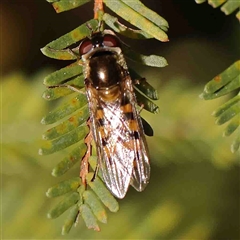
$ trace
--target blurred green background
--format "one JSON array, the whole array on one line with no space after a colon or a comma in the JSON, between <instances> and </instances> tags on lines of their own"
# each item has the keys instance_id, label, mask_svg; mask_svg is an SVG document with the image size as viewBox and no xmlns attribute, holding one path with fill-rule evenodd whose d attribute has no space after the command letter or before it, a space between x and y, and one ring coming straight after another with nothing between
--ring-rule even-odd
<instances>
[{"instance_id":1,"label":"blurred green background","mask_svg":"<svg viewBox=\"0 0 240 240\"><path fill-rule=\"evenodd\" d=\"M65 156L62 152L45 157L38 156L39 140L46 127L40 124L40 119L55 105L42 99L41 95L45 88L42 84L43 78L52 70L61 68L69 63L49 59L43 56L39 49L51 41L73 29L92 17L92 2L80 8L60 14L56 14L50 4L43 0L9 0L4 0L0 2L1 12L1 125L2 129L1 166L2 217L1 228L1 239L185 239L208 240L217 239L240 239L239 234L239 152L231 154L230 145L234 137L222 138L223 127L216 126L211 113L223 102L224 98L211 101L202 101L198 96L207 82L239 58L239 24L234 14L226 17L219 9L214 9L207 4L197 5L194 1L170 0L166 1L146 0L142 2L165 18L170 23L169 37L171 42L163 43L153 40L137 41L123 39L136 50L145 54L158 54L168 59L169 67L158 69L132 64L141 75L146 77L151 84L158 89L160 114L154 115L143 111L143 115L154 128L154 137L148 138L151 155L152 174L150 183L144 192L139 193L130 188L126 197L119 201L120 209L118 213L108 213L108 224L100 224L101 232L95 232L87 229L81 218L77 227L72 229L69 235L61 236L61 227L67 213L52 221L46 218L47 211L60 199L47 199L45 195L46 190L56 183L77 175L79 166L77 166L62 178L57 179L51 176L51 169Z\"/></svg>"}]
</instances>

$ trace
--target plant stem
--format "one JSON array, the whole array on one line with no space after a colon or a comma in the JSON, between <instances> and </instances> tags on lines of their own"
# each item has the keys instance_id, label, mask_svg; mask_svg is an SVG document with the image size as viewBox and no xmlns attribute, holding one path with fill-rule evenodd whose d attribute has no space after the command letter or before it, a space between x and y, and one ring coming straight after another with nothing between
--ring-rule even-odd
<instances>
[{"instance_id":1,"label":"plant stem","mask_svg":"<svg viewBox=\"0 0 240 240\"><path fill-rule=\"evenodd\" d=\"M99 11L103 11L103 0L94 0L94 19L98 19L99 18L98 13Z\"/></svg>"}]
</instances>

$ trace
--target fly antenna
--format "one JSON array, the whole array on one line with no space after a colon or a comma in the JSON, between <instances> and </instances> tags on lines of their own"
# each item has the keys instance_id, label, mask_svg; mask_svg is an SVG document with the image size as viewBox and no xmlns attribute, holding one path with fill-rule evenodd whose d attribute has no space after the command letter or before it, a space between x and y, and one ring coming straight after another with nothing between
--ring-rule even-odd
<instances>
[{"instance_id":1,"label":"fly antenna","mask_svg":"<svg viewBox=\"0 0 240 240\"><path fill-rule=\"evenodd\" d=\"M92 36L94 32L94 31L90 23L86 23L87 28L90 30L90 37L92 37Z\"/></svg>"},{"instance_id":2,"label":"fly antenna","mask_svg":"<svg viewBox=\"0 0 240 240\"><path fill-rule=\"evenodd\" d=\"M90 23L86 23L87 28L90 30L90 37L92 37L92 35L96 32L101 32L101 29L103 25L103 21L101 19L99 22L98 20L98 25L95 30L93 28L91 24Z\"/></svg>"},{"instance_id":3,"label":"fly antenna","mask_svg":"<svg viewBox=\"0 0 240 240\"><path fill-rule=\"evenodd\" d=\"M99 33L102 29L103 25L103 21L101 20L99 20L97 28L97 30Z\"/></svg>"}]
</instances>

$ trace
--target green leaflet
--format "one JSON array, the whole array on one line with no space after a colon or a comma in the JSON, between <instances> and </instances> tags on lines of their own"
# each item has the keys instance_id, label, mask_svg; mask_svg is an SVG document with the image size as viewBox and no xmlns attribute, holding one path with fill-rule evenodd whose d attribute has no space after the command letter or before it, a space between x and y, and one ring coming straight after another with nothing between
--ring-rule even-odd
<instances>
[{"instance_id":1,"label":"green leaflet","mask_svg":"<svg viewBox=\"0 0 240 240\"><path fill-rule=\"evenodd\" d=\"M202 98L206 100L217 98L225 95L233 91L234 90L239 88L240 86L239 76L236 76L234 79L223 87L221 88L217 91L213 93L209 93L203 92L200 96L200 98Z\"/></svg>"},{"instance_id":2,"label":"green leaflet","mask_svg":"<svg viewBox=\"0 0 240 240\"><path fill-rule=\"evenodd\" d=\"M154 89L146 80L147 79L141 79L139 83L139 84L134 85L134 88L138 89L140 91L148 97L153 100L158 100L158 95L157 90Z\"/></svg>"},{"instance_id":3,"label":"green leaflet","mask_svg":"<svg viewBox=\"0 0 240 240\"><path fill-rule=\"evenodd\" d=\"M236 15L237 18L240 22L240 11L238 11L238 13Z\"/></svg>"},{"instance_id":4,"label":"green leaflet","mask_svg":"<svg viewBox=\"0 0 240 240\"><path fill-rule=\"evenodd\" d=\"M225 13L225 15L228 15L232 13L236 10L239 9L240 5L240 1L236 0L208 0L208 2L212 7L216 8L222 5L221 10L221 11ZM195 0L195 2L200 4L201 3L205 2L207 0ZM239 20L240 18L240 12L236 14L236 16Z\"/></svg>"},{"instance_id":5,"label":"green leaflet","mask_svg":"<svg viewBox=\"0 0 240 240\"><path fill-rule=\"evenodd\" d=\"M51 154L58 151L62 150L76 143L85 138L86 135L88 134L89 130L88 126L84 125L85 126L80 126L76 128L72 131L58 138L53 140L49 140L43 141L42 147L39 150L39 154L42 155L46 155Z\"/></svg>"},{"instance_id":6,"label":"green leaflet","mask_svg":"<svg viewBox=\"0 0 240 240\"><path fill-rule=\"evenodd\" d=\"M123 1L119 0L120 1L115 1L103 0L103 1L108 8L109 8L121 17L132 24L133 25L144 31L148 34L159 40L164 42L169 40L168 39L167 34L158 26L149 20L144 16L140 14L132 8L125 4Z\"/></svg>"},{"instance_id":7,"label":"green leaflet","mask_svg":"<svg viewBox=\"0 0 240 240\"><path fill-rule=\"evenodd\" d=\"M94 143L92 145L92 156L90 157L88 161L90 166L93 171L95 171L97 166L98 160L97 158L96 147ZM101 180L103 179L101 170L99 168L98 176Z\"/></svg>"},{"instance_id":8,"label":"green leaflet","mask_svg":"<svg viewBox=\"0 0 240 240\"><path fill-rule=\"evenodd\" d=\"M104 22L116 32L119 33L124 36L135 39L142 39L151 38L154 37L150 35L145 32L146 31L132 29L126 26L119 22L117 18L112 16L109 14L105 13L103 16L103 18Z\"/></svg>"},{"instance_id":9,"label":"green leaflet","mask_svg":"<svg viewBox=\"0 0 240 240\"><path fill-rule=\"evenodd\" d=\"M239 132L236 138L231 146L231 150L233 153L237 151L239 149L240 145L240 134Z\"/></svg>"},{"instance_id":10,"label":"green leaflet","mask_svg":"<svg viewBox=\"0 0 240 240\"><path fill-rule=\"evenodd\" d=\"M134 88L138 90L144 94L149 98L153 100L158 100L158 94L157 90L152 87L146 80L146 79L142 77L132 69L130 68L129 70L131 78L132 79L134 84Z\"/></svg>"},{"instance_id":11,"label":"green leaflet","mask_svg":"<svg viewBox=\"0 0 240 240\"><path fill-rule=\"evenodd\" d=\"M85 153L87 149L85 144L83 140L79 142L77 147L69 153L67 157L66 157L56 165L52 171L52 175L55 177L61 176L62 175L72 168L75 164L81 160Z\"/></svg>"},{"instance_id":12,"label":"green leaflet","mask_svg":"<svg viewBox=\"0 0 240 240\"><path fill-rule=\"evenodd\" d=\"M61 0L57 1L53 0L54 2L52 3L54 4L52 4L56 12L59 13L61 12L70 10L85 4L86 3L92 1L90 0L71 0L65 1L67 0ZM51 0L49 0L51 1L53 1Z\"/></svg>"},{"instance_id":13,"label":"green leaflet","mask_svg":"<svg viewBox=\"0 0 240 240\"><path fill-rule=\"evenodd\" d=\"M47 216L49 217L47 218L56 218L66 211L68 209L75 204L76 204L79 199L79 194L77 192L73 192L67 196L52 209L49 212Z\"/></svg>"},{"instance_id":14,"label":"green leaflet","mask_svg":"<svg viewBox=\"0 0 240 240\"><path fill-rule=\"evenodd\" d=\"M54 87L52 88L48 88L43 92L42 96L44 99L49 101L57 99L70 94L74 92L69 88L65 87Z\"/></svg>"},{"instance_id":15,"label":"green leaflet","mask_svg":"<svg viewBox=\"0 0 240 240\"><path fill-rule=\"evenodd\" d=\"M240 114L238 113L230 122L229 124L224 131L223 136L229 136L239 127L240 123Z\"/></svg>"},{"instance_id":16,"label":"green leaflet","mask_svg":"<svg viewBox=\"0 0 240 240\"><path fill-rule=\"evenodd\" d=\"M211 114L215 117L219 117L221 115L229 108L233 105L238 105L240 102L240 92L239 94L230 100L228 101L217 109L218 110L216 110Z\"/></svg>"},{"instance_id":17,"label":"green leaflet","mask_svg":"<svg viewBox=\"0 0 240 240\"><path fill-rule=\"evenodd\" d=\"M82 68L83 67L79 66L78 62L74 62L76 63L73 63L52 73L45 78L44 81L44 85L49 86L56 86L63 83L67 80L80 74L82 74Z\"/></svg>"},{"instance_id":18,"label":"green leaflet","mask_svg":"<svg viewBox=\"0 0 240 240\"><path fill-rule=\"evenodd\" d=\"M79 187L81 180L79 177L76 177L71 179L63 181L48 189L48 191L46 193L47 197L51 198L53 197L57 197L63 195L68 192L72 191L77 190L78 186Z\"/></svg>"},{"instance_id":19,"label":"green leaflet","mask_svg":"<svg viewBox=\"0 0 240 240\"><path fill-rule=\"evenodd\" d=\"M68 216L65 221L64 225L62 227L62 235L66 235L70 231L72 227L75 222L79 212L79 208L77 204L73 205L75 206L72 206L69 212Z\"/></svg>"},{"instance_id":20,"label":"green leaflet","mask_svg":"<svg viewBox=\"0 0 240 240\"><path fill-rule=\"evenodd\" d=\"M92 182L93 174L94 173L89 173L87 176L87 180L89 185L105 206L112 212L117 212L119 208L118 202L115 199L110 192L106 188L102 181L97 177Z\"/></svg>"},{"instance_id":21,"label":"green leaflet","mask_svg":"<svg viewBox=\"0 0 240 240\"><path fill-rule=\"evenodd\" d=\"M77 110L81 108L87 104L87 100L86 96L82 94L79 94L73 98L69 100L52 111L47 114L41 121L42 124L50 124L58 121L67 116L71 114Z\"/></svg>"},{"instance_id":22,"label":"green leaflet","mask_svg":"<svg viewBox=\"0 0 240 240\"><path fill-rule=\"evenodd\" d=\"M196 2L196 3L200 4L208 0L195 0Z\"/></svg>"},{"instance_id":23,"label":"green leaflet","mask_svg":"<svg viewBox=\"0 0 240 240\"><path fill-rule=\"evenodd\" d=\"M62 234L66 234L70 230L72 226L76 221L79 212L79 210L85 222L87 227L99 231L100 229L97 223L97 220L101 222L106 223L107 222L107 218L105 210L98 199L96 197L93 192L89 190L84 190L81 186L78 191L82 192L80 194L84 198L80 200L79 193L75 192L68 195L51 210L48 214L48 218L55 218L59 216L64 212L71 207L69 214L62 228ZM54 186L48 190L47 195L49 197L56 197L63 194L67 193L69 191L76 190L80 185L80 178L78 177L60 183Z\"/></svg>"},{"instance_id":24,"label":"green leaflet","mask_svg":"<svg viewBox=\"0 0 240 240\"><path fill-rule=\"evenodd\" d=\"M239 79L240 73L240 60L236 62L223 72L217 76L213 78L210 82L207 83L202 94L201 93L200 97L206 100L211 99L213 99L224 95L240 87L240 83Z\"/></svg>"},{"instance_id":25,"label":"green leaflet","mask_svg":"<svg viewBox=\"0 0 240 240\"><path fill-rule=\"evenodd\" d=\"M159 108L156 104L151 101L137 90L136 89L135 93L137 101L140 106L143 106L144 109L155 114L159 113Z\"/></svg>"},{"instance_id":26,"label":"green leaflet","mask_svg":"<svg viewBox=\"0 0 240 240\"><path fill-rule=\"evenodd\" d=\"M95 170L97 166L97 156L95 156L96 154L96 152L93 152L92 156L89 158L89 163L92 169L95 171ZM93 148L95 148L94 144L93 147ZM96 149L94 149L92 149L94 150ZM99 177L99 174L98 175Z\"/></svg>"},{"instance_id":27,"label":"green leaflet","mask_svg":"<svg viewBox=\"0 0 240 240\"><path fill-rule=\"evenodd\" d=\"M130 49L130 48L123 45L123 52L125 56L133 61L134 61L141 64L153 67L164 67L168 65L166 59L163 57L155 55L151 55L147 56L137 53Z\"/></svg>"},{"instance_id":28,"label":"green leaflet","mask_svg":"<svg viewBox=\"0 0 240 240\"><path fill-rule=\"evenodd\" d=\"M240 85L240 80L239 82L240 74L240 60L231 65L231 66L208 83L206 85L203 93L199 96L206 100L213 99L224 95L233 91L234 90L239 89ZM217 118L215 123L220 125L225 123L231 119L232 119L228 126L224 131L223 135L228 136L232 134L238 127L240 123L239 119L240 107L240 93L231 99L221 106L215 111L214 110L213 115ZM239 148L239 138L237 138L231 147L231 151L234 152Z\"/></svg>"},{"instance_id":29,"label":"green leaflet","mask_svg":"<svg viewBox=\"0 0 240 240\"><path fill-rule=\"evenodd\" d=\"M240 60L233 64L223 72L215 77L205 86L204 91L207 93L213 93L219 89L224 86L228 83L233 79L237 77L240 73Z\"/></svg>"},{"instance_id":30,"label":"green leaflet","mask_svg":"<svg viewBox=\"0 0 240 240\"><path fill-rule=\"evenodd\" d=\"M227 15L231 14L233 12L239 8L240 6L240 1L233 0L229 0L221 7L221 11L225 13Z\"/></svg>"},{"instance_id":31,"label":"green leaflet","mask_svg":"<svg viewBox=\"0 0 240 240\"><path fill-rule=\"evenodd\" d=\"M169 27L168 23L164 18L160 16L155 12L145 6L138 0L132 1L126 0L122 0L122 2L123 2L140 14L148 19L153 23L158 26L164 31L167 31Z\"/></svg>"},{"instance_id":32,"label":"green leaflet","mask_svg":"<svg viewBox=\"0 0 240 240\"><path fill-rule=\"evenodd\" d=\"M100 231L100 229L97 223L97 219L96 218L92 212L89 206L85 204L84 204L80 206L80 212L83 219L86 225L89 229L94 229L96 231Z\"/></svg>"},{"instance_id":33,"label":"green leaflet","mask_svg":"<svg viewBox=\"0 0 240 240\"><path fill-rule=\"evenodd\" d=\"M75 189L79 186L78 192L80 193L75 192L68 195L51 210L48 214L48 218L55 218L59 216L69 208L72 206L69 212L69 214L62 228L62 234L66 234L70 230L72 226L76 221L79 212L79 210L85 223L87 227L99 231L100 229L97 223L97 220L103 223L107 223L107 217L106 212L99 200L91 190L85 190L83 186L80 186L79 180L79 176L78 178L74 178L70 180L64 181L56 185L48 190L48 196L55 197L60 195L66 193L66 191L77 190ZM104 185L103 185L100 190L103 191L104 187L106 191L106 189ZM110 202L113 202L110 194ZM93 173L89 174L92 178ZM82 198L79 197L81 194Z\"/></svg>"},{"instance_id":34,"label":"green leaflet","mask_svg":"<svg viewBox=\"0 0 240 240\"><path fill-rule=\"evenodd\" d=\"M99 221L103 223L107 223L107 217L106 212L101 203L96 196L92 191L86 190L83 194L84 202L90 207L92 212L93 212L97 219Z\"/></svg>"},{"instance_id":35,"label":"green leaflet","mask_svg":"<svg viewBox=\"0 0 240 240\"><path fill-rule=\"evenodd\" d=\"M89 116L89 112L88 107L86 104L85 106L77 111L76 114L72 115L70 118L63 122L52 128L47 130L42 136L43 139L45 140L49 140L57 138L73 130L77 127L78 127L82 124L87 120Z\"/></svg>"},{"instance_id":36,"label":"green leaflet","mask_svg":"<svg viewBox=\"0 0 240 240\"><path fill-rule=\"evenodd\" d=\"M157 105L150 100L151 99L156 100L158 99L158 95L156 90L147 82L145 78L143 78L133 70L131 68L130 70L130 75L133 80L134 84L134 92L136 96L137 102L140 107L143 106L143 108L150 112L154 113L158 113L159 109ZM151 133L150 131L149 133L150 135L147 136L151 136ZM146 130L149 129L148 125ZM147 124L147 122L144 123Z\"/></svg>"},{"instance_id":37,"label":"green leaflet","mask_svg":"<svg viewBox=\"0 0 240 240\"><path fill-rule=\"evenodd\" d=\"M215 8L219 7L221 5L228 0L208 0L208 3L214 7Z\"/></svg>"},{"instance_id":38,"label":"green leaflet","mask_svg":"<svg viewBox=\"0 0 240 240\"><path fill-rule=\"evenodd\" d=\"M144 131L144 134L148 136L153 136L154 134L153 130L149 123L143 118L141 117L142 122Z\"/></svg>"},{"instance_id":39,"label":"green leaflet","mask_svg":"<svg viewBox=\"0 0 240 240\"><path fill-rule=\"evenodd\" d=\"M43 47L45 48L40 49L42 53L46 56L50 58L61 60L73 60L77 59L77 55L72 51L69 49L63 50L59 50L52 48L48 46Z\"/></svg>"},{"instance_id":40,"label":"green leaflet","mask_svg":"<svg viewBox=\"0 0 240 240\"><path fill-rule=\"evenodd\" d=\"M60 0L45 0L50 3L57 2Z\"/></svg>"},{"instance_id":41,"label":"green leaflet","mask_svg":"<svg viewBox=\"0 0 240 240\"><path fill-rule=\"evenodd\" d=\"M45 49L48 48L56 50L61 50L68 47L77 42L88 36L90 36L91 32L89 28L88 29L87 24L91 26L94 29L96 29L98 25L98 21L94 19L91 19L70 32L62 36L46 45L45 47L40 50L47 56L49 56L45 54Z\"/></svg>"},{"instance_id":42,"label":"green leaflet","mask_svg":"<svg viewBox=\"0 0 240 240\"><path fill-rule=\"evenodd\" d=\"M50 87L45 90L42 96L45 99L49 101L57 99L61 97L66 96L72 93L74 91L67 86L72 86L82 91L84 91L83 89L85 85L84 84L84 80L83 75L81 75L73 78L70 78L73 80L65 80L67 81L66 84L68 85L58 85L55 87Z\"/></svg>"},{"instance_id":43,"label":"green leaflet","mask_svg":"<svg viewBox=\"0 0 240 240\"><path fill-rule=\"evenodd\" d=\"M220 124L219 125L223 124L232 118L240 112L240 102L237 103L230 106L220 115L216 121L216 124Z\"/></svg>"}]
</instances>

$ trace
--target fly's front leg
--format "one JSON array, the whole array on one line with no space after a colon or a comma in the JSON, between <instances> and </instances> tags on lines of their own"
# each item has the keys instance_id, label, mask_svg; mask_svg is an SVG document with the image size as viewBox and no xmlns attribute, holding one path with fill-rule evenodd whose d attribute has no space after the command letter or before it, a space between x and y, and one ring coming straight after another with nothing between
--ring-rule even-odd
<instances>
[{"instance_id":1,"label":"fly's front leg","mask_svg":"<svg viewBox=\"0 0 240 240\"><path fill-rule=\"evenodd\" d=\"M86 92L80 88L70 85L66 84L59 84L61 85L51 86L47 88L66 88L72 90L74 92L78 92L78 93L86 95Z\"/></svg>"}]
</instances>

